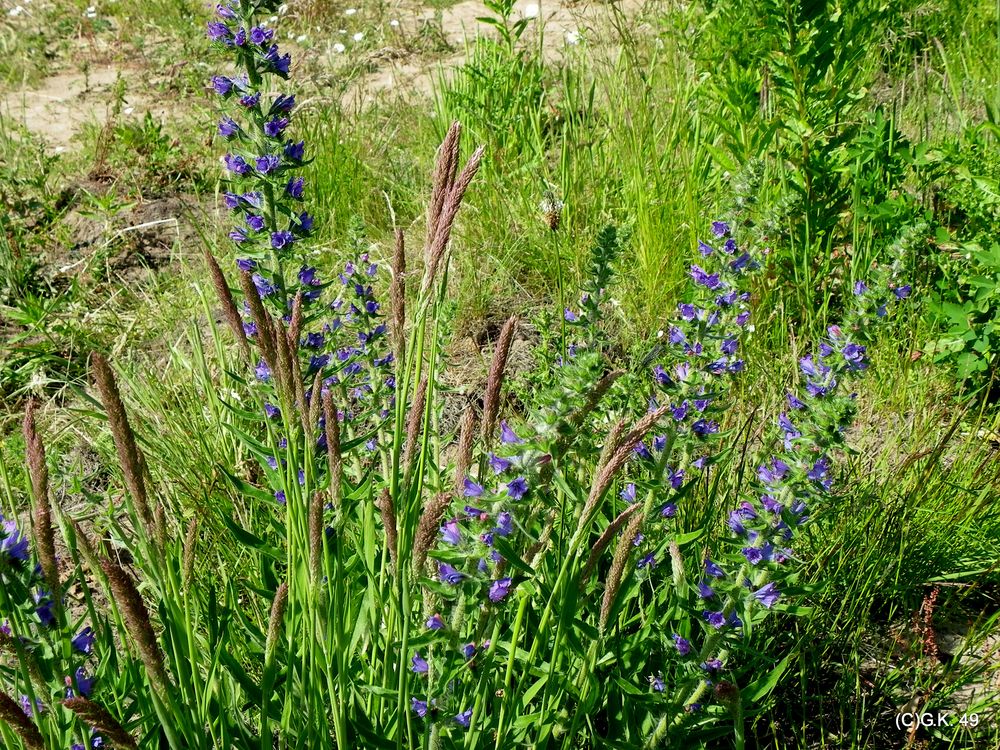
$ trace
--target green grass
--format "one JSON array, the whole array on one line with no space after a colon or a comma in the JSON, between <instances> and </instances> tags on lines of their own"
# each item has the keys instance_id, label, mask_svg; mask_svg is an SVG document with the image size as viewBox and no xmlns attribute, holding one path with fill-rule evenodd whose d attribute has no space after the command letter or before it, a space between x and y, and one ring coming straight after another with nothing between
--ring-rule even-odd
<instances>
[{"instance_id":1,"label":"green grass","mask_svg":"<svg viewBox=\"0 0 1000 750\"><path fill-rule=\"evenodd\" d=\"M526 337L533 362L565 346L560 308L576 306L576 289L588 279L594 238L610 222L627 235L606 314L608 367L627 367L633 385L684 295L694 248L714 218L733 217L767 263L753 286L754 328L744 343L747 366L723 425L730 449L712 481L693 487L681 517L710 544L724 537L720 520L767 447L765 429L797 382L796 360L848 307L852 284L899 255L915 290L906 311L869 345L873 374L858 389L859 418L837 474L839 492L796 550L801 565L794 586L800 611L766 619L737 655L745 688L790 655L774 691L745 707L749 747L905 747L893 717L901 705L948 711L962 685L995 683L1000 545L996 457L1000 435L991 352L965 348L989 363L963 382L951 356L912 358L944 334L934 304L953 301L980 273L955 248L997 239L996 125L1000 124L1000 5L993 0L945 0L891 4L721 0L603 10L575 46L518 26L514 6L500 2L482 10L508 32L468 42L458 68L437 70L447 45L426 30L390 31L390 6L345 17L346 5L292 4L279 27L308 36L291 84L301 104L295 126L313 160L303 169L318 230L307 259L327 278L350 254L359 223L373 259L389 264L394 227L404 228L416 285L434 152L453 119L464 124L463 161L479 143L488 149L453 236L445 300L431 300L417 347L441 376L441 397L469 400L501 323L514 312L538 324ZM210 140L217 104L201 92L220 60L203 39L201 7L181 0L150 3L117 0L92 24L80 3L40 6L30 23L17 16L0 21L0 91L29 90L48 74L110 61L158 82L149 99L170 102L168 118L122 116L120 97L109 126L83 131L72 150L59 156L7 117L0 118L0 199L14 210L0 216L0 497L5 517L29 506L19 422L28 396L41 397L53 487L66 513L131 548L163 627L182 641L169 643L171 668L183 671L184 648L218 680L209 687L192 675L179 702L220 733L219 706L252 705L253 690L209 657L219 644L258 681L276 678L263 656L271 595L280 575L305 575L304 518L275 521L274 506L235 487L222 468L259 488L262 471L239 433L254 430L258 395L244 381L200 256L206 246L235 279L224 217L202 216L166 265L132 278L113 265L132 206L176 193L215 203L222 142ZM398 469L388 454L370 475L354 465L358 511L327 572L370 582L368 592L338 602L357 631L319 619L311 599L294 600L289 625L317 642L279 657L291 665L277 705L304 690L312 704L268 719L275 726L345 735L344 717L373 716L352 738L382 732L434 747L405 708L393 653L411 637L406 612L415 606L383 555L375 485ZM544 607L567 602L559 560L547 559L493 669L514 671L494 705L502 726L547 747L572 746L559 732L571 728L592 743L620 698L589 679L624 675L637 655L624 648L603 674L572 623L545 621ZM111 352L154 487L180 541L191 518L200 522L195 585L182 588L184 544L173 541L161 564L125 510L118 456L88 381L89 352ZM423 494L447 484L453 406L444 399L427 408L426 466L397 510L413 522ZM347 104L387 48L431 67L432 90ZM960 633L966 655L995 640L985 661L929 653L917 614L936 590L932 626L946 638ZM1000 739L996 715L974 728L918 732L931 747L988 747ZM507 405L512 420L524 415L553 372L526 366ZM143 698L142 708L119 706L154 743L156 720L178 710ZM318 720L325 695L339 694L348 667L372 682ZM530 735L511 694L552 719L553 727ZM104 226L94 244L81 249L71 222L79 214ZM724 717L697 740L707 747L732 746L731 721ZM571 468L560 498L588 485L593 455ZM327 54L342 28L365 30L366 38L343 55ZM565 708L598 695L605 702L590 726ZM638 585L618 616L627 632L644 612ZM563 669L575 685L573 699L537 678ZM144 669L133 658L120 680L142 692ZM551 229L541 205L549 197L562 201L558 229ZM988 340L992 306L968 327ZM337 642L337 669L312 670ZM637 387L616 395L615 409L638 401ZM234 523L260 545L234 544ZM389 437L402 441L402 405ZM42 44L46 24L61 41ZM246 726L261 720L256 709L245 711Z\"/></svg>"}]
</instances>

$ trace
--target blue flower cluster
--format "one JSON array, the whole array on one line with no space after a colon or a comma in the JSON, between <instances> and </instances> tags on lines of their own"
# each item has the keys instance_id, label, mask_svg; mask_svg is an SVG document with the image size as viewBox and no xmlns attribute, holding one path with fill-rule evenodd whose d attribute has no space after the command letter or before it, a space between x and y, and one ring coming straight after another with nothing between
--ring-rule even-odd
<instances>
[{"instance_id":1,"label":"blue flower cluster","mask_svg":"<svg viewBox=\"0 0 1000 750\"><path fill-rule=\"evenodd\" d=\"M29 540L20 530L15 520L1 518L2 532L0 539L0 584L5 592L0 599L0 612L5 618L0 624L0 640L18 639L21 648L40 661L48 661L52 672L63 675L63 685L57 694L42 697L37 694L37 686L28 685L30 694L20 695L19 702L26 716L33 717L48 711L46 701L79 696L89 698L94 692L96 680L87 667L93 654L96 637L92 627L85 626L73 635L60 608L56 607L52 592L47 590L40 565L33 561ZM100 747L103 740L99 735L93 733L89 741L92 747ZM68 641L67 648L55 646L63 640ZM64 604L62 591L54 595Z\"/></svg>"}]
</instances>

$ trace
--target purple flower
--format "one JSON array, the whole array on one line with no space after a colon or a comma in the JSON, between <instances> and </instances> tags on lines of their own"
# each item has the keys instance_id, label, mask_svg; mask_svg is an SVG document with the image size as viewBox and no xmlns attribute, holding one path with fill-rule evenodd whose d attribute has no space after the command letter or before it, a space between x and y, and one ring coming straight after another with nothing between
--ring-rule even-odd
<instances>
[{"instance_id":1,"label":"purple flower","mask_svg":"<svg viewBox=\"0 0 1000 750\"><path fill-rule=\"evenodd\" d=\"M774 457L770 465L761 465L758 469L758 476L761 482L769 486L775 485L783 480L789 471L789 467L783 460Z\"/></svg>"},{"instance_id":2,"label":"purple flower","mask_svg":"<svg viewBox=\"0 0 1000 750\"><path fill-rule=\"evenodd\" d=\"M730 228L727 223L719 221L713 221L711 227L711 231L716 238L720 238L724 237L730 233Z\"/></svg>"},{"instance_id":3,"label":"purple flower","mask_svg":"<svg viewBox=\"0 0 1000 750\"><path fill-rule=\"evenodd\" d=\"M717 630L722 628L726 623L726 618L723 612L708 611L707 610L703 612L703 616L707 623Z\"/></svg>"},{"instance_id":4,"label":"purple flower","mask_svg":"<svg viewBox=\"0 0 1000 750\"><path fill-rule=\"evenodd\" d=\"M248 214L246 217L246 223L253 231L260 232L265 228L265 221L263 217L255 214Z\"/></svg>"},{"instance_id":5,"label":"purple flower","mask_svg":"<svg viewBox=\"0 0 1000 750\"><path fill-rule=\"evenodd\" d=\"M474 643L468 643L463 645L461 649L464 657L467 661L473 658L477 651L476 647Z\"/></svg>"},{"instance_id":6,"label":"purple flower","mask_svg":"<svg viewBox=\"0 0 1000 750\"><path fill-rule=\"evenodd\" d=\"M508 536L513 531L512 514L506 511L501 511L497 517L497 528L494 530L502 536Z\"/></svg>"},{"instance_id":7,"label":"purple flower","mask_svg":"<svg viewBox=\"0 0 1000 750\"><path fill-rule=\"evenodd\" d=\"M411 697L411 709L417 716L422 718L426 716L428 711L428 705L426 701L422 701L415 697Z\"/></svg>"},{"instance_id":8,"label":"purple flower","mask_svg":"<svg viewBox=\"0 0 1000 750\"><path fill-rule=\"evenodd\" d=\"M708 274L697 265L692 265L690 271L690 275L696 284L703 286L711 290L718 289L721 285L719 274Z\"/></svg>"},{"instance_id":9,"label":"purple flower","mask_svg":"<svg viewBox=\"0 0 1000 750\"><path fill-rule=\"evenodd\" d=\"M289 196L295 199L301 199L303 196L304 178L300 177L291 178L286 185L285 190Z\"/></svg>"},{"instance_id":10,"label":"purple flower","mask_svg":"<svg viewBox=\"0 0 1000 750\"><path fill-rule=\"evenodd\" d=\"M507 484L507 494L514 500L520 500L528 493L528 485L526 479L520 476Z\"/></svg>"},{"instance_id":11,"label":"purple flower","mask_svg":"<svg viewBox=\"0 0 1000 750\"><path fill-rule=\"evenodd\" d=\"M672 518L676 516L678 508L676 504L671 503L667 503L662 507L660 512L662 518Z\"/></svg>"},{"instance_id":12,"label":"purple flower","mask_svg":"<svg viewBox=\"0 0 1000 750\"><path fill-rule=\"evenodd\" d=\"M775 584L771 582L764 585L753 594L756 599L766 608L771 608L779 599L781 595Z\"/></svg>"},{"instance_id":13,"label":"purple flower","mask_svg":"<svg viewBox=\"0 0 1000 750\"><path fill-rule=\"evenodd\" d=\"M256 107L259 102L261 95L259 91L252 94L245 94L239 98L239 104L248 109Z\"/></svg>"},{"instance_id":14,"label":"purple flower","mask_svg":"<svg viewBox=\"0 0 1000 750\"><path fill-rule=\"evenodd\" d=\"M435 631L441 630L445 628L445 624L440 614L436 613L429 617L425 624L428 629Z\"/></svg>"},{"instance_id":15,"label":"purple flower","mask_svg":"<svg viewBox=\"0 0 1000 750\"><path fill-rule=\"evenodd\" d=\"M509 595L513 580L510 576L496 580L491 585L488 594L489 599L493 602L498 602Z\"/></svg>"},{"instance_id":16,"label":"purple flower","mask_svg":"<svg viewBox=\"0 0 1000 750\"><path fill-rule=\"evenodd\" d=\"M711 658L700 664L701 669L712 674L718 671L722 668L722 663L720 659L716 658Z\"/></svg>"},{"instance_id":17,"label":"purple flower","mask_svg":"<svg viewBox=\"0 0 1000 750\"><path fill-rule=\"evenodd\" d=\"M681 656L685 656L689 654L691 650L691 645L689 641L677 634L673 634L673 638L676 649Z\"/></svg>"},{"instance_id":18,"label":"purple flower","mask_svg":"<svg viewBox=\"0 0 1000 750\"><path fill-rule=\"evenodd\" d=\"M280 408L268 402L265 402L264 407L265 414L267 418L272 419L280 417L281 413Z\"/></svg>"},{"instance_id":19,"label":"purple flower","mask_svg":"<svg viewBox=\"0 0 1000 750\"><path fill-rule=\"evenodd\" d=\"M472 709L468 709L452 717L454 721L461 726L469 729L473 712Z\"/></svg>"},{"instance_id":20,"label":"purple flower","mask_svg":"<svg viewBox=\"0 0 1000 750\"><path fill-rule=\"evenodd\" d=\"M751 261L751 256L745 252L729 263L729 265L732 270L737 272L747 267Z\"/></svg>"},{"instance_id":21,"label":"purple flower","mask_svg":"<svg viewBox=\"0 0 1000 750\"><path fill-rule=\"evenodd\" d=\"M722 578L725 574L721 567L707 557L705 560L705 570L708 575L715 578Z\"/></svg>"},{"instance_id":22,"label":"purple flower","mask_svg":"<svg viewBox=\"0 0 1000 750\"><path fill-rule=\"evenodd\" d=\"M76 694L85 698L89 698L92 694L94 685L96 681L96 677L87 677L86 673L82 667L78 667L74 674L73 682Z\"/></svg>"},{"instance_id":23,"label":"purple flower","mask_svg":"<svg viewBox=\"0 0 1000 750\"><path fill-rule=\"evenodd\" d=\"M265 382L269 381L271 377L271 373L270 369L263 359L260 359L255 369L255 374L258 380Z\"/></svg>"},{"instance_id":24,"label":"purple flower","mask_svg":"<svg viewBox=\"0 0 1000 750\"><path fill-rule=\"evenodd\" d=\"M224 157L224 164L229 171L239 175L247 175L250 171L250 165L244 160L242 156L230 154L226 154Z\"/></svg>"},{"instance_id":25,"label":"purple flower","mask_svg":"<svg viewBox=\"0 0 1000 750\"><path fill-rule=\"evenodd\" d=\"M263 129L266 136L274 138L279 136L287 125L289 124L289 119L285 117L276 117L266 122Z\"/></svg>"},{"instance_id":26,"label":"purple flower","mask_svg":"<svg viewBox=\"0 0 1000 750\"><path fill-rule=\"evenodd\" d=\"M255 159L256 169L260 174L265 175L275 170L280 166L281 160L280 156L273 154L265 154Z\"/></svg>"},{"instance_id":27,"label":"purple flower","mask_svg":"<svg viewBox=\"0 0 1000 750\"><path fill-rule=\"evenodd\" d=\"M491 452L488 461L491 467L496 474L500 474L509 469L512 462Z\"/></svg>"},{"instance_id":28,"label":"purple flower","mask_svg":"<svg viewBox=\"0 0 1000 750\"><path fill-rule=\"evenodd\" d=\"M628 503L633 503L636 499L636 487L634 483L627 483L625 489L620 493L620 497Z\"/></svg>"},{"instance_id":29,"label":"purple flower","mask_svg":"<svg viewBox=\"0 0 1000 750\"><path fill-rule=\"evenodd\" d=\"M207 35L210 40L214 42L220 42L224 44L231 44L231 40L232 32L226 24L218 21L212 21L207 24Z\"/></svg>"},{"instance_id":30,"label":"purple flower","mask_svg":"<svg viewBox=\"0 0 1000 750\"><path fill-rule=\"evenodd\" d=\"M787 392L786 396L790 409L796 410L800 410L806 408L806 404L795 396L792 392Z\"/></svg>"},{"instance_id":31,"label":"purple flower","mask_svg":"<svg viewBox=\"0 0 1000 750\"><path fill-rule=\"evenodd\" d=\"M668 386L672 384L672 380L662 366L658 364L653 369L654 380L661 385Z\"/></svg>"},{"instance_id":32,"label":"purple flower","mask_svg":"<svg viewBox=\"0 0 1000 750\"><path fill-rule=\"evenodd\" d=\"M262 46L267 43L272 39L274 34L273 30L257 26L250 29L249 38L252 44L259 46Z\"/></svg>"},{"instance_id":33,"label":"purple flower","mask_svg":"<svg viewBox=\"0 0 1000 750\"><path fill-rule=\"evenodd\" d=\"M862 296L866 292L868 288L864 281L859 280L854 283L853 292L855 296Z\"/></svg>"},{"instance_id":34,"label":"purple flower","mask_svg":"<svg viewBox=\"0 0 1000 750\"><path fill-rule=\"evenodd\" d=\"M460 544L462 540L461 530L456 520L452 519L439 528L442 536L442 538L448 543L454 545Z\"/></svg>"},{"instance_id":35,"label":"purple flower","mask_svg":"<svg viewBox=\"0 0 1000 750\"><path fill-rule=\"evenodd\" d=\"M468 477L466 477L464 481L464 486L463 495L466 497L479 497L484 493L484 488L479 484L475 482Z\"/></svg>"},{"instance_id":36,"label":"purple flower","mask_svg":"<svg viewBox=\"0 0 1000 750\"><path fill-rule=\"evenodd\" d=\"M459 571L449 564L445 563L439 563L439 575L441 580L449 585L456 586L461 583L465 576Z\"/></svg>"},{"instance_id":37,"label":"purple flower","mask_svg":"<svg viewBox=\"0 0 1000 750\"><path fill-rule=\"evenodd\" d=\"M655 556L653 552L650 552L639 560L637 564L637 568L640 569L647 567L653 568L656 564L655 560Z\"/></svg>"},{"instance_id":38,"label":"purple flower","mask_svg":"<svg viewBox=\"0 0 1000 750\"><path fill-rule=\"evenodd\" d=\"M421 674L426 674L429 670L429 663L417 652L415 652L411 659L411 670L416 673Z\"/></svg>"},{"instance_id":39,"label":"purple flower","mask_svg":"<svg viewBox=\"0 0 1000 750\"><path fill-rule=\"evenodd\" d=\"M294 237L290 231L282 230L271 234L271 245L274 249L279 250L289 245L294 241Z\"/></svg>"},{"instance_id":40,"label":"purple flower","mask_svg":"<svg viewBox=\"0 0 1000 750\"><path fill-rule=\"evenodd\" d=\"M710 599L715 596L715 592L704 580L699 581L697 587L699 592L699 596L703 599Z\"/></svg>"},{"instance_id":41,"label":"purple flower","mask_svg":"<svg viewBox=\"0 0 1000 750\"><path fill-rule=\"evenodd\" d=\"M221 96L224 96L228 94L233 90L234 82L226 76L213 76L211 80L214 91Z\"/></svg>"},{"instance_id":42,"label":"purple flower","mask_svg":"<svg viewBox=\"0 0 1000 750\"><path fill-rule=\"evenodd\" d=\"M910 294L912 289L910 285L903 285L892 290L893 294L900 300L906 299Z\"/></svg>"},{"instance_id":43,"label":"purple flower","mask_svg":"<svg viewBox=\"0 0 1000 750\"><path fill-rule=\"evenodd\" d=\"M864 358L866 353L866 347L855 343L847 343L842 350L841 353L851 369L860 371L868 368Z\"/></svg>"},{"instance_id":44,"label":"purple flower","mask_svg":"<svg viewBox=\"0 0 1000 750\"><path fill-rule=\"evenodd\" d=\"M304 154L304 141L299 141L299 142L286 145L283 152L286 158L292 161L297 162L302 161Z\"/></svg>"},{"instance_id":45,"label":"purple flower","mask_svg":"<svg viewBox=\"0 0 1000 750\"><path fill-rule=\"evenodd\" d=\"M713 420L699 419L692 426L692 431L700 437L705 437L711 434L719 433L719 424Z\"/></svg>"},{"instance_id":46,"label":"purple flower","mask_svg":"<svg viewBox=\"0 0 1000 750\"><path fill-rule=\"evenodd\" d=\"M290 55L286 54L280 57L277 45L272 45L263 58L270 66L273 71L282 77L287 77L290 67Z\"/></svg>"},{"instance_id":47,"label":"purple flower","mask_svg":"<svg viewBox=\"0 0 1000 750\"><path fill-rule=\"evenodd\" d=\"M569 308L564 309L564 319L568 322L575 322L579 319L576 313L575 313Z\"/></svg>"},{"instance_id":48,"label":"purple flower","mask_svg":"<svg viewBox=\"0 0 1000 750\"><path fill-rule=\"evenodd\" d=\"M81 630L71 641L72 647L77 651L84 654L91 654L95 638L94 630L88 626Z\"/></svg>"},{"instance_id":49,"label":"purple flower","mask_svg":"<svg viewBox=\"0 0 1000 750\"><path fill-rule=\"evenodd\" d=\"M279 95L272 105L272 109L276 111L289 112L295 105L294 95Z\"/></svg>"},{"instance_id":50,"label":"purple flower","mask_svg":"<svg viewBox=\"0 0 1000 750\"><path fill-rule=\"evenodd\" d=\"M500 426L501 428L501 442L505 444L521 444L525 441L518 437L510 427L505 420L501 420Z\"/></svg>"},{"instance_id":51,"label":"purple flower","mask_svg":"<svg viewBox=\"0 0 1000 750\"><path fill-rule=\"evenodd\" d=\"M218 131L220 135L226 138L230 138L236 135L240 131L240 127L231 117L224 117L220 122L218 126Z\"/></svg>"},{"instance_id":52,"label":"purple flower","mask_svg":"<svg viewBox=\"0 0 1000 750\"><path fill-rule=\"evenodd\" d=\"M266 297L274 293L276 289L274 285L260 274L254 273L251 278L258 292L261 297Z\"/></svg>"},{"instance_id":53,"label":"purple flower","mask_svg":"<svg viewBox=\"0 0 1000 750\"><path fill-rule=\"evenodd\" d=\"M6 557L9 562L26 562L28 558L29 543L27 538L21 534L15 521L9 520L3 522L3 527L4 535L0 542L0 557Z\"/></svg>"},{"instance_id":54,"label":"purple flower","mask_svg":"<svg viewBox=\"0 0 1000 750\"><path fill-rule=\"evenodd\" d=\"M704 257L708 257L714 252L713 248L702 241L698 240L698 250L700 254Z\"/></svg>"}]
</instances>

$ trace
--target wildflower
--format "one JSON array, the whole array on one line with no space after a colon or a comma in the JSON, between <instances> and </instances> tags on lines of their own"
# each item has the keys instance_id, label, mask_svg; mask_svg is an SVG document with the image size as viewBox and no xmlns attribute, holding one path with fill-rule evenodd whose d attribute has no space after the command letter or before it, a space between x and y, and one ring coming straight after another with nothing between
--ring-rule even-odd
<instances>
[{"instance_id":1,"label":"wildflower","mask_svg":"<svg viewBox=\"0 0 1000 750\"><path fill-rule=\"evenodd\" d=\"M440 527L440 531L443 539L446 542L453 545L457 545L461 543L462 537L460 528L455 520L450 520Z\"/></svg>"},{"instance_id":2,"label":"wildflower","mask_svg":"<svg viewBox=\"0 0 1000 750\"><path fill-rule=\"evenodd\" d=\"M722 668L722 663L720 659L716 658L712 658L701 663L700 668L703 670L712 674L718 671Z\"/></svg>"},{"instance_id":3,"label":"wildflower","mask_svg":"<svg viewBox=\"0 0 1000 750\"><path fill-rule=\"evenodd\" d=\"M697 588L698 588L700 598L705 599L709 599L714 598L715 594L714 590L702 580L698 582Z\"/></svg>"},{"instance_id":4,"label":"wildflower","mask_svg":"<svg viewBox=\"0 0 1000 750\"><path fill-rule=\"evenodd\" d=\"M691 650L691 646L690 641L677 634L673 635L674 644L678 652L681 656L685 656L689 654Z\"/></svg>"},{"instance_id":5,"label":"wildflower","mask_svg":"<svg viewBox=\"0 0 1000 750\"><path fill-rule=\"evenodd\" d=\"M411 670L416 673L421 674L426 674L429 670L429 663L417 652L415 652L411 659Z\"/></svg>"},{"instance_id":6,"label":"wildflower","mask_svg":"<svg viewBox=\"0 0 1000 750\"><path fill-rule=\"evenodd\" d=\"M454 721L464 728L469 728L473 712L472 709L468 709L454 716Z\"/></svg>"},{"instance_id":7,"label":"wildflower","mask_svg":"<svg viewBox=\"0 0 1000 750\"><path fill-rule=\"evenodd\" d=\"M512 515L507 511L503 511L497 515L497 528L494 530L502 536L507 536L513 531Z\"/></svg>"},{"instance_id":8,"label":"wildflower","mask_svg":"<svg viewBox=\"0 0 1000 750\"><path fill-rule=\"evenodd\" d=\"M707 623L717 630L722 628L726 623L726 618L723 612L708 611L707 610L703 612L703 616Z\"/></svg>"},{"instance_id":9,"label":"wildflower","mask_svg":"<svg viewBox=\"0 0 1000 750\"><path fill-rule=\"evenodd\" d=\"M715 237L720 239L726 236L730 233L730 228L727 223L720 221L713 221L711 227L712 232Z\"/></svg>"},{"instance_id":10,"label":"wildflower","mask_svg":"<svg viewBox=\"0 0 1000 750\"><path fill-rule=\"evenodd\" d=\"M655 556L653 552L650 552L639 560L637 564L637 568L640 569L647 567L652 568L656 566Z\"/></svg>"},{"instance_id":11,"label":"wildflower","mask_svg":"<svg viewBox=\"0 0 1000 750\"><path fill-rule=\"evenodd\" d=\"M664 692L666 688L666 685L662 677L663 676L654 676L650 675L649 680L652 689L656 692Z\"/></svg>"},{"instance_id":12,"label":"wildflower","mask_svg":"<svg viewBox=\"0 0 1000 750\"><path fill-rule=\"evenodd\" d=\"M439 574L442 581L450 585L455 586L459 585L466 576L452 566L446 563L439 563Z\"/></svg>"},{"instance_id":13,"label":"wildflower","mask_svg":"<svg viewBox=\"0 0 1000 750\"><path fill-rule=\"evenodd\" d=\"M445 624L440 614L436 613L429 617L425 624L428 629L436 631L441 630L445 628Z\"/></svg>"},{"instance_id":14,"label":"wildflower","mask_svg":"<svg viewBox=\"0 0 1000 750\"><path fill-rule=\"evenodd\" d=\"M8 562L13 563L20 562L22 563L28 560L29 543L27 538L21 534L15 521L11 520L7 520L3 522L3 537L0 541L0 558L6 558Z\"/></svg>"},{"instance_id":15,"label":"wildflower","mask_svg":"<svg viewBox=\"0 0 1000 750\"><path fill-rule=\"evenodd\" d=\"M282 131L286 128L289 123L289 119L285 117L276 117L265 122L263 130L266 136L275 138L281 135Z\"/></svg>"},{"instance_id":16,"label":"wildflower","mask_svg":"<svg viewBox=\"0 0 1000 750\"><path fill-rule=\"evenodd\" d=\"M426 716L428 711L428 705L426 701L422 701L415 697L411 697L411 709L417 716L422 718Z\"/></svg>"},{"instance_id":17,"label":"wildflower","mask_svg":"<svg viewBox=\"0 0 1000 750\"><path fill-rule=\"evenodd\" d=\"M526 479L521 475L507 484L507 494L514 500L520 500L528 493L528 485Z\"/></svg>"},{"instance_id":18,"label":"wildflower","mask_svg":"<svg viewBox=\"0 0 1000 750\"><path fill-rule=\"evenodd\" d=\"M484 488L467 476L464 480L464 486L463 495L466 497L479 497L484 493Z\"/></svg>"},{"instance_id":19,"label":"wildflower","mask_svg":"<svg viewBox=\"0 0 1000 750\"><path fill-rule=\"evenodd\" d=\"M88 626L79 632L71 641L72 647L77 651L84 654L91 654L95 638L94 630Z\"/></svg>"},{"instance_id":20,"label":"wildflower","mask_svg":"<svg viewBox=\"0 0 1000 750\"><path fill-rule=\"evenodd\" d=\"M625 488L620 494L620 497L628 503L633 503L636 499L636 487L634 483L628 483Z\"/></svg>"},{"instance_id":21,"label":"wildflower","mask_svg":"<svg viewBox=\"0 0 1000 750\"><path fill-rule=\"evenodd\" d=\"M271 234L271 245L276 251L284 248L291 244L294 241L294 237L291 232L283 230Z\"/></svg>"},{"instance_id":22,"label":"wildflower","mask_svg":"<svg viewBox=\"0 0 1000 750\"><path fill-rule=\"evenodd\" d=\"M501 442L505 444L521 444L525 441L518 437L510 427L505 420L501 420L500 426L501 428Z\"/></svg>"},{"instance_id":23,"label":"wildflower","mask_svg":"<svg viewBox=\"0 0 1000 750\"><path fill-rule=\"evenodd\" d=\"M781 595L775 583L769 582L753 593L754 596L764 607L769 609L777 602Z\"/></svg>"},{"instance_id":24,"label":"wildflower","mask_svg":"<svg viewBox=\"0 0 1000 750\"><path fill-rule=\"evenodd\" d=\"M240 127L231 117L224 117L220 122L218 126L218 131L220 135L226 138L231 138L240 132Z\"/></svg>"},{"instance_id":25,"label":"wildflower","mask_svg":"<svg viewBox=\"0 0 1000 750\"><path fill-rule=\"evenodd\" d=\"M706 558L705 563L705 570L707 575L716 578L722 578L725 574L723 570L714 562L710 559Z\"/></svg>"},{"instance_id":26,"label":"wildflower","mask_svg":"<svg viewBox=\"0 0 1000 750\"><path fill-rule=\"evenodd\" d=\"M671 518L675 517L678 509L676 504L670 503L666 503L661 509L661 518Z\"/></svg>"},{"instance_id":27,"label":"wildflower","mask_svg":"<svg viewBox=\"0 0 1000 750\"><path fill-rule=\"evenodd\" d=\"M508 596L512 585L513 579L509 577L505 577L497 580L491 584L488 594L489 599L493 602L498 602Z\"/></svg>"},{"instance_id":28,"label":"wildflower","mask_svg":"<svg viewBox=\"0 0 1000 750\"><path fill-rule=\"evenodd\" d=\"M67 679L67 683L73 686L67 690L67 697L74 697L69 693L74 693L85 698L89 698L92 694L94 685L96 681L96 677L87 677L83 667L78 667L75 672L72 680Z\"/></svg>"}]
</instances>

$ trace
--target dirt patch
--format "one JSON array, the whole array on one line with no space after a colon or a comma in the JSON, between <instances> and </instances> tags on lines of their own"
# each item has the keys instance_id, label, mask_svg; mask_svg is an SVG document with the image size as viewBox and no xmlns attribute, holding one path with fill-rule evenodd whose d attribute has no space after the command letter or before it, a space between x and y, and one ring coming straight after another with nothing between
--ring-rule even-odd
<instances>
[{"instance_id":1,"label":"dirt patch","mask_svg":"<svg viewBox=\"0 0 1000 750\"><path fill-rule=\"evenodd\" d=\"M162 118L169 114L169 108L163 104L154 102L148 77L113 65L95 65L85 71L65 72L46 78L38 88L10 93L0 102L0 113L22 124L57 152L68 149L87 124L100 128L107 120L117 100L121 98L121 112L122 116L141 115L148 111L155 117Z\"/></svg>"}]
</instances>

